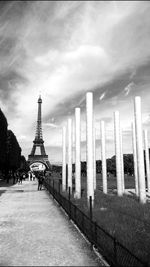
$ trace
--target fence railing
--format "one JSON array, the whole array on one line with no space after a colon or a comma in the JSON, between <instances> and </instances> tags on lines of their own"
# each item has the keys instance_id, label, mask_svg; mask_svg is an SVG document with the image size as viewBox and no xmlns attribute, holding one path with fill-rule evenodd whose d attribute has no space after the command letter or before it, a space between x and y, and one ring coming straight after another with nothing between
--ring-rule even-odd
<instances>
[{"instance_id":1,"label":"fence railing","mask_svg":"<svg viewBox=\"0 0 150 267\"><path fill-rule=\"evenodd\" d=\"M71 220L73 220L80 230L97 250L101 253L108 263L112 266L139 266L143 267L143 266L147 267L150 266L148 263L145 263L132 253L112 236L89 217L80 210L76 205L71 202L70 197L69 199L65 197L61 194L60 185L60 183L55 184L54 180L52 180L52 182L48 178L48 180L43 182L45 187L53 197L65 211L68 215Z\"/></svg>"}]
</instances>

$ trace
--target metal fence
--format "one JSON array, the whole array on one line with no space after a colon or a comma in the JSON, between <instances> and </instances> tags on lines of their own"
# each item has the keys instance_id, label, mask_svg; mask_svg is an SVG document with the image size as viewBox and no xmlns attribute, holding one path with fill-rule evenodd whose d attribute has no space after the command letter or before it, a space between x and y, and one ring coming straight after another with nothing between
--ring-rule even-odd
<instances>
[{"instance_id":1,"label":"metal fence","mask_svg":"<svg viewBox=\"0 0 150 267\"><path fill-rule=\"evenodd\" d=\"M150 266L148 263L143 262L119 242L112 236L102 228L95 222L89 217L85 214L75 205L71 202L71 200L63 196L61 193L60 187L60 183L55 184L54 180L52 182L49 180L43 182L45 187L53 197L66 212L71 220L75 221L74 222L91 243L103 256L106 260L111 266L139 266L143 267L143 266L147 267Z\"/></svg>"}]
</instances>

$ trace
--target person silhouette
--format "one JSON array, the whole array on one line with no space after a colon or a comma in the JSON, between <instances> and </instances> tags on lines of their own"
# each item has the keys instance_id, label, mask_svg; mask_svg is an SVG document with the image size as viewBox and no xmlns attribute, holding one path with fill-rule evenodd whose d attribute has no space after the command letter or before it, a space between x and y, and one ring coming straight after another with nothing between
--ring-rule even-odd
<instances>
[{"instance_id":1,"label":"person silhouette","mask_svg":"<svg viewBox=\"0 0 150 267\"><path fill-rule=\"evenodd\" d=\"M44 178L42 173L41 172L38 176L38 190L42 190L42 186L43 184Z\"/></svg>"}]
</instances>

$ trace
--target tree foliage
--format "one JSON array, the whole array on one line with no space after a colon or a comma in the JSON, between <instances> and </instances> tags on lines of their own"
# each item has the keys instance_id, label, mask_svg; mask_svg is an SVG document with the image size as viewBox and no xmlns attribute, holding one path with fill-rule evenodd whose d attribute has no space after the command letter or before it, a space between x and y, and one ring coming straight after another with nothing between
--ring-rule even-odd
<instances>
[{"instance_id":1,"label":"tree foliage","mask_svg":"<svg viewBox=\"0 0 150 267\"><path fill-rule=\"evenodd\" d=\"M30 170L29 165L26 160L26 158L22 155L21 154L20 161L20 170L26 172L28 172Z\"/></svg>"},{"instance_id":2,"label":"tree foliage","mask_svg":"<svg viewBox=\"0 0 150 267\"><path fill-rule=\"evenodd\" d=\"M24 165L27 164L25 158L23 159L24 156L21 157L21 149L16 137L12 131L7 129L8 125L7 120L1 109L0 110L0 171L1 171L6 174L11 170L12 171L14 171L20 168L21 160L24 160Z\"/></svg>"},{"instance_id":3,"label":"tree foliage","mask_svg":"<svg viewBox=\"0 0 150 267\"><path fill-rule=\"evenodd\" d=\"M109 158L106 160L107 168L107 172L108 172L114 175L115 177L116 175L116 156L111 157L113 158Z\"/></svg>"},{"instance_id":4,"label":"tree foliage","mask_svg":"<svg viewBox=\"0 0 150 267\"><path fill-rule=\"evenodd\" d=\"M21 149L18 142L16 137L12 131L10 130L8 130L7 133L7 165L9 169L14 170L15 170L20 167L21 153Z\"/></svg>"},{"instance_id":5,"label":"tree foliage","mask_svg":"<svg viewBox=\"0 0 150 267\"><path fill-rule=\"evenodd\" d=\"M1 110L0 108L0 170L3 170L5 166L6 158L6 154L7 138L7 127L8 125L7 120L5 116Z\"/></svg>"},{"instance_id":6,"label":"tree foliage","mask_svg":"<svg viewBox=\"0 0 150 267\"><path fill-rule=\"evenodd\" d=\"M133 158L133 154L124 154L123 159L124 157L124 172L131 175L134 173L134 165Z\"/></svg>"},{"instance_id":7,"label":"tree foliage","mask_svg":"<svg viewBox=\"0 0 150 267\"><path fill-rule=\"evenodd\" d=\"M134 173L134 169L133 154L125 154L123 155L124 167L124 173L132 175ZM115 155L111 157L106 160L107 172L108 172L114 175L115 177L116 175L116 157ZM102 169L102 161L100 160L96 160L96 171L97 173L101 173ZM86 173L86 161L82 162L81 163L81 172L85 171Z\"/></svg>"}]
</instances>

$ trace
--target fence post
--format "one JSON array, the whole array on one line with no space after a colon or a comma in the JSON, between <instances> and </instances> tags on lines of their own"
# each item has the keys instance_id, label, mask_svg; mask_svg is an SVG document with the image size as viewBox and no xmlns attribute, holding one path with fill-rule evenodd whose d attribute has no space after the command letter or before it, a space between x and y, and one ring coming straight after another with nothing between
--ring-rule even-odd
<instances>
[{"instance_id":1,"label":"fence post","mask_svg":"<svg viewBox=\"0 0 150 267\"><path fill-rule=\"evenodd\" d=\"M94 227L94 232L95 236L94 237L95 244L97 247L97 224L95 220Z\"/></svg>"},{"instance_id":2,"label":"fence post","mask_svg":"<svg viewBox=\"0 0 150 267\"><path fill-rule=\"evenodd\" d=\"M90 207L90 220L92 221L93 214L92 213L92 196L89 197Z\"/></svg>"},{"instance_id":3,"label":"fence post","mask_svg":"<svg viewBox=\"0 0 150 267\"><path fill-rule=\"evenodd\" d=\"M69 219L71 219L71 203L70 199L71 193L71 187L69 185Z\"/></svg>"},{"instance_id":4,"label":"fence post","mask_svg":"<svg viewBox=\"0 0 150 267\"><path fill-rule=\"evenodd\" d=\"M54 178L53 180L53 200L54 198Z\"/></svg>"},{"instance_id":5,"label":"fence post","mask_svg":"<svg viewBox=\"0 0 150 267\"><path fill-rule=\"evenodd\" d=\"M93 247L93 226L92 228L93 224L93 221L92 220L93 216L92 211L92 196L89 197L90 207L90 225L91 239L91 244Z\"/></svg>"},{"instance_id":6,"label":"fence post","mask_svg":"<svg viewBox=\"0 0 150 267\"><path fill-rule=\"evenodd\" d=\"M82 211L82 229L83 233L85 233L84 230L84 215Z\"/></svg>"},{"instance_id":7,"label":"fence post","mask_svg":"<svg viewBox=\"0 0 150 267\"><path fill-rule=\"evenodd\" d=\"M59 199L60 203L59 203L61 207L61 204L62 200L60 191L61 183L60 178L59 181Z\"/></svg>"},{"instance_id":8,"label":"fence post","mask_svg":"<svg viewBox=\"0 0 150 267\"><path fill-rule=\"evenodd\" d=\"M76 205L74 205L74 220L76 224Z\"/></svg>"},{"instance_id":9,"label":"fence post","mask_svg":"<svg viewBox=\"0 0 150 267\"><path fill-rule=\"evenodd\" d=\"M60 195L60 180L59 178L58 190L58 191Z\"/></svg>"},{"instance_id":10,"label":"fence post","mask_svg":"<svg viewBox=\"0 0 150 267\"><path fill-rule=\"evenodd\" d=\"M70 191L70 185L69 188L69 202L70 200L70 194L71 196Z\"/></svg>"},{"instance_id":11,"label":"fence post","mask_svg":"<svg viewBox=\"0 0 150 267\"><path fill-rule=\"evenodd\" d=\"M50 192L52 195L52 191L53 185L52 184L52 180L48 181L50 182L49 187L50 185Z\"/></svg>"},{"instance_id":12,"label":"fence post","mask_svg":"<svg viewBox=\"0 0 150 267\"><path fill-rule=\"evenodd\" d=\"M51 193L51 188L49 187L51 187L50 183L50 179L48 179L48 185L49 193Z\"/></svg>"},{"instance_id":13,"label":"fence post","mask_svg":"<svg viewBox=\"0 0 150 267\"><path fill-rule=\"evenodd\" d=\"M48 179L48 189L50 193L50 179Z\"/></svg>"},{"instance_id":14,"label":"fence post","mask_svg":"<svg viewBox=\"0 0 150 267\"><path fill-rule=\"evenodd\" d=\"M117 242L115 236L114 238L114 253L115 263L116 267L118 263L117 260Z\"/></svg>"}]
</instances>

